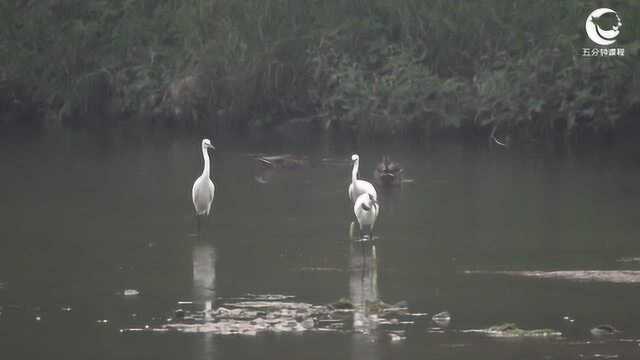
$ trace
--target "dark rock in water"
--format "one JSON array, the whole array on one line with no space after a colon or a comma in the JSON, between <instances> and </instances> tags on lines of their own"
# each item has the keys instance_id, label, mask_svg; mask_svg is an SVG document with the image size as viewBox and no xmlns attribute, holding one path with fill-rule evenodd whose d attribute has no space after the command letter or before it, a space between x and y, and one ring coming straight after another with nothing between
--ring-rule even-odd
<instances>
[{"instance_id":1,"label":"dark rock in water","mask_svg":"<svg viewBox=\"0 0 640 360\"><path fill-rule=\"evenodd\" d=\"M330 308L335 309L345 310L350 309L354 309L354 306L352 302L348 299L343 298L334 303L329 305Z\"/></svg>"},{"instance_id":2,"label":"dark rock in water","mask_svg":"<svg viewBox=\"0 0 640 360\"><path fill-rule=\"evenodd\" d=\"M184 319L185 315L185 311L182 309L177 309L176 311L175 309L174 315L176 319Z\"/></svg>"},{"instance_id":3,"label":"dark rock in water","mask_svg":"<svg viewBox=\"0 0 640 360\"><path fill-rule=\"evenodd\" d=\"M606 324L602 324L595 327L590 330L590 332L593 336L597 337L612 336L617 334L621 332L611 325Z\"/></svg>"}]
</instances>

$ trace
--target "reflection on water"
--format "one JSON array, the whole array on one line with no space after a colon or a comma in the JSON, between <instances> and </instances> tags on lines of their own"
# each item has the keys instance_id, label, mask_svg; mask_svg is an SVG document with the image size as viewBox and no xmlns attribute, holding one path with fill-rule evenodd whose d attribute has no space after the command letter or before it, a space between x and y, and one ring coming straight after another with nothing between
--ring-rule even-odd
<instances>
[{"instance_id":1,"label":"reflection on water","mask_svg":"<svg viewBox=\"0 0 640 360\"><path fill-rule=\"evenodd\" d=\"M210 243L205 240L199 239L193 246L192 252L193 284L193 290L194 302L199 303L204 303L204 312L205 320L209 319L216 300L216 262L217 256L215 247ZM214 352L213 345L213 333L204 333L202 341L202 358L210 358Z\"/></svg>"},{"instance_id":2,"label":"reflection on water","mask_svg":"<svg viewBox=\"0 0 640 360\"><path fill-rule=\"evenodd\" d=\"M377 277L377 261L375 245L364 242L351 243L350 250L349 287L351 301L354 306L353 321L353 328L355 332L352 336L352 359L376 359L380 356L378 347L373 344L376 336L376 329L378 328L377 317L369 313L369 308L368 303L373 303L379 300Z\"/></svg>"},{"instance_id":3,"label":"reflection on water","mask_svg":"<svg viewBox=\"0 0 640 360\"><path fill-rule=\"evenodd\" d=\"M367 303L375 303L379 301L377 275L377 267L376 246L365 242L359 242L357 243L352 243L350 249L350 278L349 287L351 300L354 306L354 317L353 328L358 332L365 334L369 334L377 328L377 316L373 316L369 313Z\"/></svg>"},{"instance_id":4,"label":"reflection on water","mask_svg":"<svg viewBox=\"0 0 640 360\"><path fill-rule=\"evenodd\" d=\"M216 294L216 274L215 270L216 260L216 252L213 245L200 239L193 247L192 253L193 269L193 294L195 303L204 303L205 316L209 314L215 304Z\"/></svg>"},{"instance_id":5,"label":"reflection on water","mask_svg":"<svg viewBox=\"0 0 640 360\"><path fill-rule=\"evenodd\" d=\"M631 339L640 336L636 259L639 255L637 208L640 201L640 163L622 155L611 156L597 149L580 157L522 153L512 150L492 153L478 147L443 144L424 149L407 147L384 149L404 166L411 181L380 195L382 209L376 227L378 243L345 245L343 239L353 212L345 196L350 174L349 155L359 152L363 175L370 175L381 155L379 147L358 146L289 148L289 144L221 144L215 155L213 176L221 191L216 196L213 214L205 220L204 234L215 238L215 245L184 235L195 230L190 192L194 173L201 171L200 135L189 138L168 134L102 144L89 136L71 134L63 139L41 139L31 142L0 142L0 189L4 190L0 213L0 343L7 335L22 349L34 349L34 356L12 356L16 358L58 358L73 359L100 358L95 349L116 349L118 358L209 359L213 349L229 358L245 358L246 349L253 349L253 358L270 359L308 358L307 354L323 354L323 358L410 358L479 359L534 358L573 359L595 353L617 353L622 358L637 358L637 343L608 342L592 347L543 342L511 344L459 335L459 329L479 329L510 321L528 329L550 328L564 331L565 316L572 318L570 339L590 339L589 329L599 324L612 324ZM245 338L167 333L162 336L137 333L125 339L116 331L119 327L153 325L170 315L177 300L188 298L215 309L224 300L249 294L293 294L312 314L314 304L328 304L348 294L358 306L353 322L356 332L290 331L303 323L294 310L277 316L282 322L262 326L282 330L280 334ZM456 318L442 333L428 333L432 320L417 321L407 341L396 342L389 351L389 336L376 337L392 327L382 321L374 323L365 303L381 299L392 302L406 299L412 312L435 314L447 308ZM256 158L246 153L297 153L309 157L309 165L296 169L278 169L261 177L268 185L256 183ZM515 276L467 275L464 270L540 270ZM210 324L212 333L232 333L229 320ZM240 313L225 312L226 317L256 313L245 324L266 317L246 307ZM347 257L350 271L290 271L294 269L342 269ZM112 295L126 289L140 289L140 296L128 297ZM577 279L590 281L537 281L529 278ZM470 344L459 349L445 346L462 342ZM95 326L97 319L109 319L108 325ZM130 324L132 311L139 319ZM403 348L408 353L388 354Z\"/></svg>"}]
</instances>

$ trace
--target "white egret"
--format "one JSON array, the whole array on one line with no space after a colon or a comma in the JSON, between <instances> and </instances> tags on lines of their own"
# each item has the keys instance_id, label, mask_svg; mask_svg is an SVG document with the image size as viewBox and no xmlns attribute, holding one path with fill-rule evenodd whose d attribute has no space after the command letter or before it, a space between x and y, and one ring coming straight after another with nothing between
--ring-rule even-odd
<instances>
[{"instance_id":1,"label":"white egret","mask_svg":"<svg viewBox=\"0 0 640 360\"><path fill-rule=\"evenodd\" d=\"M353 164L352 175L352 181L348 189L348 195L353 204L360 195L364 193L368 193L372 195L377 201L377 192L372 184L364 180L360 180L357 178L359 165L359 157L357 154L353 154L352 157Z\"/></svg>"},{"instance_id":2,"label":"white egret","mask_svg":"<svg viewBox=\"0 0 640 360\"><path fill-rule=\"evenodd\" d=\"M379 203L372 193L362 193L357 199L354 205L354 212L360 227L360 233L364 234L364 238L368 237L370 241L372 238L373 230L379 211Z\"/></svg>"},{"instance_id":3,"label":"white egret","mask_svg":"<svg viewBox=\"0 0 640 360\"><path fill-rule=\"evenodd\" d=\"M202 174L195 180L192 189L192 199L196 214L196 216L209 215L213 200L214 197L215 187L209 176L210 176L210 161L207 150L210 148L216 150L209 139L202 139L202 153L204 161L204 166ZM200 223L199 218L198 219L198 231Z\"/></svg>"}]
</instances>

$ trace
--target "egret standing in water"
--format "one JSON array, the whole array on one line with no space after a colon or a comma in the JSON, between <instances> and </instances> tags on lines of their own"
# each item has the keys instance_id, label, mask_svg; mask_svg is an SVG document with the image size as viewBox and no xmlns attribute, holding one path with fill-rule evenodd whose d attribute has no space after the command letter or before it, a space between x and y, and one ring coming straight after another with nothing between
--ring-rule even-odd
<instances>
[{"instance_id":1,"label":"egret standing in water","mask_svg":"<svg viewBox=\"0 0 640 360\"><path fill-rule=\"evenodd\" d=\"M362 193L357 199L354 205L354 212L360 227L360 233L364 235L363 238L368 238L369 240L373 240L373 230L379 211L379 205L377 199L371 193Z\"/></svg>"},{"instance_id":2,"label":"egret standing in water","mask_svg":"<svg viewBox=\"0 0 640 360\"><path fill-rule=\"evenodd\" d=\"M199 216L204 215L209 215L213 200L214 197L215 187L210 178L210 161L208 153L208 148L215 150L215 148L209 139L203 139L201 145L204 162L204 166L202 174L194 181L192 192L192 198L198 222L198 233L200 233L200 220Z\"/></svg>"},{"instance_id":3,"label":"egret standing in water","mask_svg":"<svg viewBox=\"0 0 640 360\"><path fill-rule=\"evenodd\" d=\"M348 189L348 194L350 199L352 203L355 203L359 196L365 193L371 194L377 201L377 193L373 185L365 180L360 180L357 178L358 174L359 164L359 157L357 154L353 154L352 157L353 164L352 175L352 181Z\"/></svg>"}]
</instances>

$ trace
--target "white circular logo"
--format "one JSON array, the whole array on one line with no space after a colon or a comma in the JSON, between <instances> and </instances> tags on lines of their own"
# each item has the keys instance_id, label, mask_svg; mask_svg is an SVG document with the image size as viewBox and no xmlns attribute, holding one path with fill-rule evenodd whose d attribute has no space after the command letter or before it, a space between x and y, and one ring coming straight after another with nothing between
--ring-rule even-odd
<instances>
[{"instance_id":1,"label":"white circular logo","mask_svg":"<svg viewBox=\"0 0 640 360\"><path fill-rule=\"evenodd\" d=\"M614 10L607 8L599 8L590 13L585 22L585 29L588 36L595 44L607 46L615 43L616 39L620 32L620 27L622 26L622 22L620 18ZM605 30L593 21L598 19L605 14L614 14L617 19L617 24L612 26L610 30Z\"/></svg>"}]
</instances>

